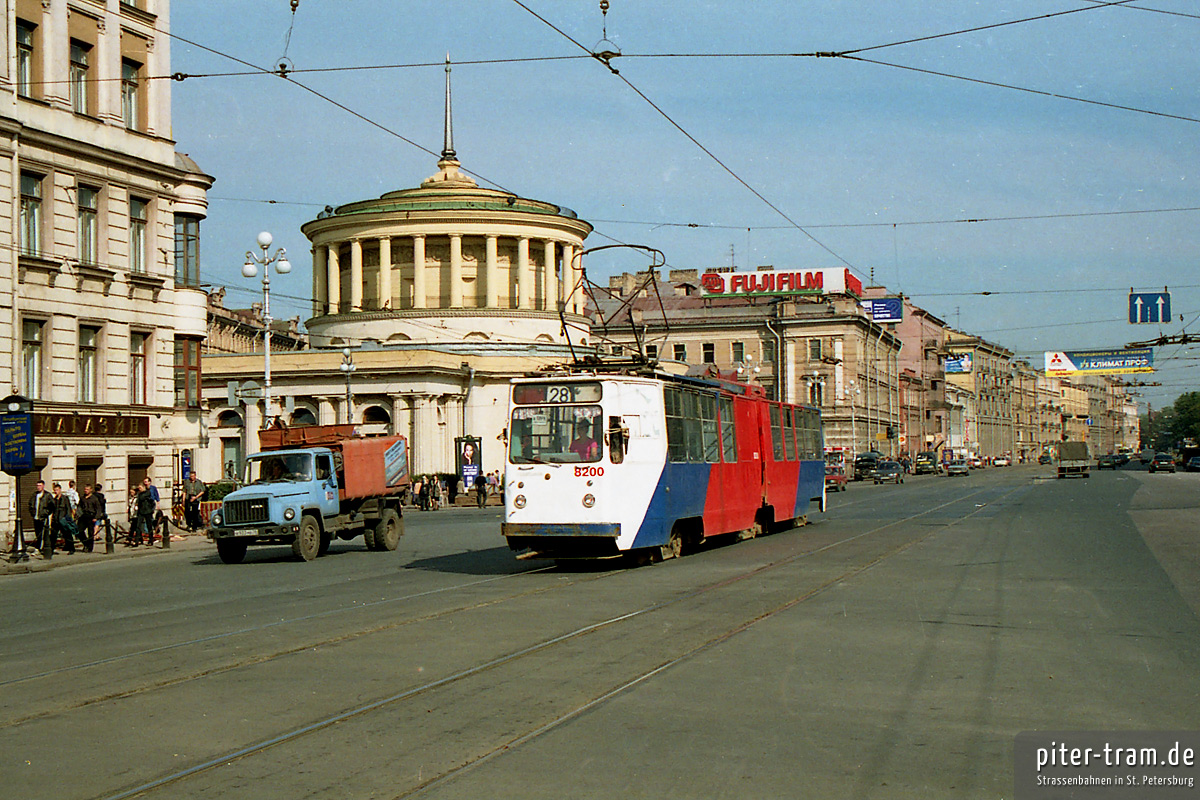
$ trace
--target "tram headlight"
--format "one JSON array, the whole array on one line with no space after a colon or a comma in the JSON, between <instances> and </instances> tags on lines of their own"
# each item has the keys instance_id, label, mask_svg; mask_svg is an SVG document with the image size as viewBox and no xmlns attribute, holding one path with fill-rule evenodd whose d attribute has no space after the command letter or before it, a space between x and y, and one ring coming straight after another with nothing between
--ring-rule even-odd
<instances>
[{"instance_id":1,"label":"tram headlight","mask_svg":"<svg viewBox=\"0 0 1200 800\"><path fill-rule=\"evenodd\" d=\"M517 495L513 501L514 507L518 509L523 509L526 505L526 499L524 495Z\"/></svg>"},{"instance_id":2,"label":"tram headlight","mask_svg":"<svg viewBox=\"0 0 1200 800\"><path fill-rule=\"evenodd\" d=\"M585 508L592 508L595 504L595 498L591 493L583 495L585 496L582 499L582 503Z\"/></svg>"}]
</instances>

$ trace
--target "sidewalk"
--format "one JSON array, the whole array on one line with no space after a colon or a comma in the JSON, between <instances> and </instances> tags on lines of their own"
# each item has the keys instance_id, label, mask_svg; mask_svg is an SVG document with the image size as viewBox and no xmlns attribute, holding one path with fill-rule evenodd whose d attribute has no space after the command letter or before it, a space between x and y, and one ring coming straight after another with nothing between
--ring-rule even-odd
<instances>
[{"instance_id":1,"label":"sidewalk","mask_svg":"<svg viewBox=\"0 0 1200 800\"><path fill-rule=\"evenodd\" d=\"M74 554L69 555L61 551L56 551L51 560L45 560L29 546L26 551L28 558L19 562L11 562L11 551L0 557L0 576L42 572L66 566L92 563L181 551L211 548L215 549L202 532L187 533L173 532L171 536L169 549L164 550L159 542L152 546L129 547L122 544L116 544L114 554L105 554L105 543L101 540L97 541L93 553L85 552L78 543Z\"/></svg>"}]
</instances>

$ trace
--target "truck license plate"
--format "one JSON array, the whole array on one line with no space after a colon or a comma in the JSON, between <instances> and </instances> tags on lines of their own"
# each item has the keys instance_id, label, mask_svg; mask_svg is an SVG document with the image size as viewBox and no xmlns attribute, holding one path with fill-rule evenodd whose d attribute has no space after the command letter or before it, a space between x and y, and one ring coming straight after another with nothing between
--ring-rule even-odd
<instances>
[{"instance_id":1,"label":"truck license plate","mask_svg":"<svg viewBox=\"0 0 1200 800\"><path fill-rule=\"evenodd\" d=\"M252 536L257 534L257 531L254 529L234 529L234 536Z\"/></svg>"}]
</instances>

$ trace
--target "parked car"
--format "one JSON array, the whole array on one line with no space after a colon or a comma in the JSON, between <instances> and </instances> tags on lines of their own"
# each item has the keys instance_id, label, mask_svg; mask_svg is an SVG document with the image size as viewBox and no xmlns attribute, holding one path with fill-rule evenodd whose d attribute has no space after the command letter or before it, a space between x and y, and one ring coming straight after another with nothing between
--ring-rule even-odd
<instances>
[{"instance_id":1,"label":"parked car","mask_svg":"<svg viewBox=\"0 0 1200 800\"><path fill-rule=\"evenodd\" d=\"M846 491L848 484L848 479L842 467L834 465L827 465L825 469L825 485L826 491Z\"/></svg>"},{"instance_id":2,"label":"parked car","mask_svg":"<svg viewBox=\"0 0 1200 800\"><path fill-rule=\"evenodd\" d=\"M1188 461L1184 466L1185 471L1190 472L1195 472L1200 471L1200 456L1195 456L1188 460Z\"/></svg>"},{"instance_id":3,"label":"parked car","mask_svg":"<svg viewBox=\"0 0 1200 800\"><path fill-rule=\"evenodd\" d=\"M992 465L997 467L1004 466L1011 466L1011 459L1007 456L999 456L993 459Z\"/></svg>"},{"instance_id":4,"label":"parked car","mask_svg":"<svg viewBox=\"0 0 1200 800\"><path fill-rule=\"evenodd\" d=\"M1160 471L1175 473L1176 467L1174 459L1170 454L1164 453L1156 453L1150 462L1148 471L1152 473Z\"/></svg>"},{"instance_id":5,"label":"parked car","mask_svg":"<svg viewBox=\"0 0 1200 800\"><path fill-rule=\"evenodd\" d=\"M979 457L973 456L966 459L967 466L971 469L980 469L984 468L984 461Z\"/></svg>"},{"instance_id":6,"label":"parked car","mask_svg":"<svg viewBox=\"0 0 1200 800\"><path fill-rule=\"evenodd\" d=\"M1115 469L1118 465L1118 461L1116 456L1109 454L1100 455L1097 460L1097 469Z\"/></svg>"},{"instance_id":7,"label":"parked car","mask_svg":"<svg viewBox=\"0 0 1200 800\"><path fill-rule=\"evenodd\" d=\"M875 484L880 484L886 482L890 482L902 485L904 472L903 468L899 463L892 461L883 461L878 463L874 471L873 478Z\"/></svg>"},{"instance_id":8,"label":"parked car","mask_svg":"<svg viewBox=\"0 0 1200 800\"><path fill-rule=\"evenodd\" d=\"M1039 456L1038 461L1038 465L1047 465L1053 463L1053 457L1046 453L1044 453Z\"/></svg>"},{"instance_id":9,"label":"parked car","mask_svg":"<svg viewBox=\"0 0 1200 800\"><path fill-rule=\"evenodd\" d=\"M946 466L946 476L960 475L965 476L969 475L969 468L967 462L961 459L957 459L949 462Z\"/></svg>"}]
</instances>

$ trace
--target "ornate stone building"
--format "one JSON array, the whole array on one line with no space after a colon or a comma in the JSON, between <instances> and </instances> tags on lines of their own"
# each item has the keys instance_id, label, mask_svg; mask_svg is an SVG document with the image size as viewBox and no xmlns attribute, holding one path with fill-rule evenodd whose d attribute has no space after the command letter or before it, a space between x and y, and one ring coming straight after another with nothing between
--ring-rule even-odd
<instances>
[{"instance_id":1,"label":"ornate stone building","mask_svg":"<svg viewBox=\"0 0 1200 800\"><path fill-rule=\"evenodd\" d=\"M35 480L104 484L115 517L128 486L149 474L167 496L186 453L194 453L204 438L199 389L200 348L205 337L205 291L199 287L199 226L207 211L206 192L213 182L188 156L176 152L171 135L171 81L150 78L170 74L169 0L87 0L16 0L7 4L3 62L0 66L0 219L0 354L0 379L15 392L34 399L37 467L16 486L4 475L3 486L23 508ZM0 515L7 518L11 504L3 504Z\"/></svg>"},{"instance_id":2,"label":"ornate stone building","mask_svg":"<svg viewBox=\"0 0 1200 800\"><path fill-rule=\"evenodd\" d=\"M449 73L447 69L445 142L437 173L415 187L328 209L301 229L312 242L314 317L305 322L312 349L272 355L273 390L285 405L266 411L256 399L229 404L226 383L262 379L262 355L215 355L204 360L211 437L201 473L211 479L258 447L256 434L267 413L293 424L354 421L370 431L408 435L414 473L455 472L455 438L479 437L484 471L503 468L509 379L571 358L571 346L588 348L590 337L579 280L583 241L593 228L567 208L480 186L460 169L451 134Z\"/></svg>"}]
</instances>

